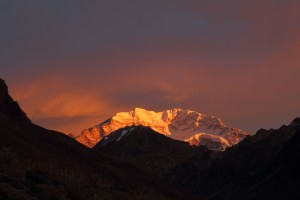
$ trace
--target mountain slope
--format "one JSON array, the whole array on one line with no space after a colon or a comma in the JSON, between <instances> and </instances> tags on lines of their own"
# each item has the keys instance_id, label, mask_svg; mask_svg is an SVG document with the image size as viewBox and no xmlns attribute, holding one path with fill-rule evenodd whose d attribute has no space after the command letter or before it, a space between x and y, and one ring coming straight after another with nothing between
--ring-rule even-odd
<instances>
[{"instance_id":1,"label":"mountain slope","mask_svg":"<svg viewBox=\"0 0 300 200\"><path fill-rule=\"evenodd\" d=\"M161 112L154 112L139 108L136 108L129 112L124 112L118 113L113 117L98 125L88 129L83 130L80 136L76 138L77 141L89 147L95 146L102 138L119 129L128 126L139 125L151 127L155 131L177 140L185 140L192 145L204 145L214 150L223 150L227 147L236 144L244 138L247 134L247 133L238 129L226 126L220 119L213 116L208 116L194 111L178 109L173 109ZM221 142L217 149L214 149L215 145L209 145L208 142L209 138L207 134L212 135L213 143ZM198 133L206 133L204 134L200 134L192 139L190 138ZM196 140L198 142L191 142ZM201 142L203 138L204 142Z\"/></svg>"},{"instance_id":2,"label":"mountain slope","mask_svg":"<svg viewBox=\"0 0 300 200\"><path fill-rule=\"evenodd\" d=\"M156 175L163 179L166 174L173 168L179 164L188 160L199 159L202 157L202 164L209 160L210 151L204 147L192 147L185 142L172 139L156 132L149 127L137 126L132 126L130 127L126 127L113 132L109 135L103 138L94 148L99 153L123 160L129 161Z\"/></svg>"},{"instance_id":3,"label":"mountain slope","mask_svg":"<svg viewBox=\"0 0 300 200\"><path fill-rule=\"evenodd\" d=\"M134 165L127 162L115 160L99 154L61 133L48 130L28 122L28 120L22 120L13 117L14 113L7 112L0 114L0 199L144 199L153 199L158 197L160 199L172 199L178 196L181 199L189 199L193 197L174 188L157 178L153 177L146 171L138 168Z\"/></svg>"},{"instance_id":4,"label":"mountain slope","mask_svg":"<svg viewBox=\"0 0 300 200\"><path fill-rule=\"evenodd\" d=\"M286 198L291 199L296 199L293 197L300 197L300 192L298 188L300 187L300 119L296 119L288 126L283 126L279 129L264 130L262 129L253 136L248 136L238 144L225 150L224 152L210 151L205 148L190 146L180 141L174 140L158 133L147 127L138 126L126 127L118 130L103 138L94 148L97 152L134 163L140 167L167 181L175 187L184 189L201 198L215 200L230 199L234 200L247 199L247 200L280 199Z\"/></svg>"},{"instance_id":5,"label":"mountain slope","mask_svg":"<svg viewBox=\"0 0 300 200\"><path fill-rule=\"evenodd\" d=\"M30 122L30 120L26 115L21 109L16 101L13 100L10 96L8 92L8 88L6 84L5 85L5 81L0 78L0 114L4 115L11 119L24 122Z\"/></svg>"},{"instance_id":6,"label":"mountain slope","mask_svg":"<svg viewBox=\"0 0 300 200\"><path fill-rule=\"evenodd\" d=\"M174 168L166 178L175 185L186 189L207 199L219 200L226 199L238 200L239 199L281 199L285 198L290 199L296 199L300 197L299 189L300 185L300 173L298 169L300 161L300 119L296 119L288 126L283 126L279 129L275 130L260 130L253 136L249 136L237 145L227 149L225 152L220 153L211 160L210 166L204 170L196 167L196 161L183 163Z\"/></svg>"}]
</instances>

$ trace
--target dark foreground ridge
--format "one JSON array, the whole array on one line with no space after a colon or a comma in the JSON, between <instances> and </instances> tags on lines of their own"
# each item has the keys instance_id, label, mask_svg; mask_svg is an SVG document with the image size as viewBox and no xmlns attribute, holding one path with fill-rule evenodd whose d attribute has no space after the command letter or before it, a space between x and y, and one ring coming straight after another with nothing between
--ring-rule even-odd
<instances>
[{"instance_id":1,"label":"dark foreground ridge","mask_svg":"<svg viewBox=\"0 0 300 200\"><path fill-rule=\"evenodd\" d=\"M195 160L201 160L201 165L203 165L209 160L210 150L203 146L199 147L195 146L191 146L186 142L176 140L156 132L149 127L136 126L122 128L116 131L107 136L98 143L94 148L96 152L118 159L126 160L131 162L148 171L154 175L164 179L165 176L175 167L184 162Z\"/></svg>"},{"instance_id":2,"label":"dark foreground ridge","mask_svg":"<svg viewBox=\"0 0 300 200\"><path fill-rule=\"evenodd\" d=\"M286 199L299 199L300 195L300 173L299 169L300 165L300 122L299 118L292 122L289 126L283 126L276 130L260 130L253 136L249 136L237 145L228 149L211 160L210 166L203 170L199 170L196 166L195 162L184 163L173 170L168 176L168 180L175 185L185 188L193 193L205 198L219 200L226 199L237 200L241 199L245 200Z\"/></svg>"},{"instance_id":3,"label":"dark foreground ridge","mask_svg":"<svg viewBox=\"0 0 300 200\"><path fill-rule=\"evenodd\" d=\"M99 199L169 199L195 199L190 195L180 190L176 189L160 179L154 177L144 170L139 168L134 165L127 162L116 160L96 153L91 149L79 143L62 133L48 130L28 122L23 111L18 106L12 109L11 105L16 105L12 99L6 95L7 88L2 84L1 93L3 100L1 100L2 115L0 115L0 200L21 199L41 199L45 200L56 199L94 200Z\"/></svg>"},{"instance_id":4,"label":"dark foreground ridge","mask_svg":"<svg viewBox=\"0 0 300 200\"><path fill-rule=\"evenodd\" d=\"M225 152L218 152L210 151L203 147L192 147L183 142L177 141L157 133L148 127L127 127L116 131L102 139L94 148L98 153L110 156L116 158L129 161L168 182L175 187L183 189L200 198L217 200L228 199L234 200L245 199L250 200L279 199L300 197L300 193L298 188L300 188L300 119L296 118L289 126L283 126L276 130L260 130L253 136L249 136L237 145L227 149Z\"/></svg>"},{"instance_id":5,"label":"dark foreground ridge","mask_svg":"<svg viewBox=\"0 0 300 200\"><path fill-rule=\"evenodd\" d=\"M13 120L25 122L30 122L30 120L22 110L17 102L13 100L11 96L9 95L8 88L4 80L0 78L0 114L4 115Z\"/></svg>"}]
</instances>

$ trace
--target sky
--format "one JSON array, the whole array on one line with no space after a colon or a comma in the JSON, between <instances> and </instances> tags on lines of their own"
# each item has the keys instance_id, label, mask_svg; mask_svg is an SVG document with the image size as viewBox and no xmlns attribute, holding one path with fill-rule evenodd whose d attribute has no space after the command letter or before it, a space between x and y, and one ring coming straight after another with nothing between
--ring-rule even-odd
<instances>
[{"instance_id":1,"label":"sky","mask_svg":"<svg viewBox=\"0 0 300 200\"><path fill-rule=\"evenodd\" d=\"M173 108L181 108L219 117L229 126L239 128L253 134L260 128L276 128L289 123L296 117L300 116L300 0L210 0L153 0L149 1L131 0L84 1L74 0L2 0L0 4L0 76L9 85L10 93L18 102L33 122L47 128L77 135L84 129L100 123L120 111L129 111L136 107L157 111Z\"/></svg>"}]
</instances>

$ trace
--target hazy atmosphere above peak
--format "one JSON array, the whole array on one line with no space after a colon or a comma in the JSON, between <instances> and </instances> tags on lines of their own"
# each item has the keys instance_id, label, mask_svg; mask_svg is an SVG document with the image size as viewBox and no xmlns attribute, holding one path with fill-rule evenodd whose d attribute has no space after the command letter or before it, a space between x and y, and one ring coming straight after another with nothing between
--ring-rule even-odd
<instances>
[{"instance_id":1,"label":"hazy atmosphere above peak","mask_svg":"<svg viewBox=\"0 0 300 200\"><path fill-rule=\"evenodd\" d=\"M287 124L293 119L300 116L300 25L300 0L271 0L219 1L185 0L120 1L38 0L25 1L21 0L6 0L0 2L0 77L4 79L9 87L10 93L17 101L33 122L55 130L77 134L84 128L93 126L122 111L129 111L136 107L159 111L175 108L194 110L202 113L219 117L228 125L254 133L259 128L276 128L282 124Z\"/></svg>"}]
</instances>

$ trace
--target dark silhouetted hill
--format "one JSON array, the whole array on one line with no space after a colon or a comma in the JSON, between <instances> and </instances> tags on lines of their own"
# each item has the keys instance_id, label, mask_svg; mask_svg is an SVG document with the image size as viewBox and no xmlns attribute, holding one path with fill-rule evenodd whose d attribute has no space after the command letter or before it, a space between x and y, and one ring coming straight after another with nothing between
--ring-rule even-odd
<instances>
[{"instance_id":1,"label":"dark silhouetted hill","mask_svg":"<svg viewBox=\"0 0 300 200\"><path fill-rule=\"evenodd\" d=\"M93 150L77 142L68 136L58 132L48 130L28 122L30 122L26 115L8 95L7 88L3 81L1 84L1 99L0 103L1 107L0 122L0 199L172 199L176 198L183 199L191 199L191 196L176 189L157 178L153 177L147 172L127 162L117 160L98 154Z\"/></svg>"},{"instance_id":2,"label":"dark silhouetted hill","mask_svg":"<svg viewBox=\"0 0 300 200\"><path fill-rule=\"evenodd\" d=\"M94 147L95 151L108 156L119 159L129 161L137 165L162 178L173 168L184 161L191 160L197 160L201 159L203 165L208 161L211 151L204 147L191 146L186 142L176 140L156 132L149 127L137 126L128 127L122 128L105 137Z\"/></svg>"},{"instance_id":3,"label":"dark silhouetted hill","mask_svg":"<svg viewBox=\"0 0 300 200\"><path fill-rule=\"evenodd\" d=\"M21 109L18 103L12 99L8 92L8 88L4 80L0 78L0 114L4 115L13 120L25 122L30 122L30 120L26 115Z\"/></svg>"},{"instance_id":4,"label":"dark silhouetted hill","mask_svg":"<svg viewBox=\"0 0 300 200\"><path fill-rule=\"evenodd\" d=\"M224 152L214 157L211 162L209 167L204 170L197 168L195 162L191 162L183 163L172 170L168 176L168 181L175 185L186 189L206 199L213 199L217 200L228 199L236 200L241 199L245 200L282 199L300 199L300 173L299 169L300 163L300 121L298 117L288 126L283 126L276 130L260 130L253 136L249 136L237 145L228 149Z\"/></svg>"}]
</instances>

